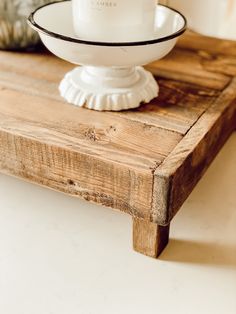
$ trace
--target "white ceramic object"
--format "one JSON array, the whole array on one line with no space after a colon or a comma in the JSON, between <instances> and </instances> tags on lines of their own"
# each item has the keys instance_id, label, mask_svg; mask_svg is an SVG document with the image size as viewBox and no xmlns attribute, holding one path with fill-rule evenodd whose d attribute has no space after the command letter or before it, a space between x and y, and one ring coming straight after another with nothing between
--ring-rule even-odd
<instances>
[{"instance_id":1,"label":"white ceramic object","mask_svg":"<svg viewBox=\"0 0 236 314\"><path fill-rule=\"evenodd\" d=\"M72 0L73 10L73 15L75 32L78 36L80 38L89 40L114 41L120 40L122 35L122 40L132 41L141 40L145 40L153 35L154 25L155 9L157 2L156 0L87 0Z\"/></svg>"},{"instance_id":2,"label":"white ceramic object","mask_svg":"<svg viewBox=\"0 0 236 314\"><path fill-rule=\"evenodd\" d=\"M188 19L188 23L190 28L202 34L215 37L236 40L236 0L159 0L164 4L168 5L182 11Z\"/></svg>"},{"instance_id":3,"label":"white ceramic object","mask_svg":"<svg viewBox=\"0 0 236 314\"><path fill-rule=\"evenodd\" d=\"M177 39L186 29L186 20L183 15L176 11L164 6L156 6L155 25L155 30L151 39L145 41L133 42L98 42L79 39L74 33L72 13L71 1L65 1L44 6L36 10L29 18L29 22L32 27L38 31L41 38L47 48L57 56L72 63L84 66L75 69L66 75L60 85L60 94L70 103L79 106L97 110L107 110L116 111L138 107L143 102L148 102L158 95L158 86L152 74L143 69L141 66L161 58L171 51L176 43Z\"/></svg>"},{"instance_id":4,"label":"white ceramic object","mask_svg":"<svg viewBox=\"0 0 236 314\"><path fill-rule=\"evenodd\" d=\"M148 102L158 96L158 87L156 82L151 73L145 70L141 67L131 68L113 68L85 66L83 67L78 67L68 73L62 81L59 88L62 96L70 103L75 104L79 106L100 111L117 111L139 107L141 102Z\"/></svg>"}]
</instances>

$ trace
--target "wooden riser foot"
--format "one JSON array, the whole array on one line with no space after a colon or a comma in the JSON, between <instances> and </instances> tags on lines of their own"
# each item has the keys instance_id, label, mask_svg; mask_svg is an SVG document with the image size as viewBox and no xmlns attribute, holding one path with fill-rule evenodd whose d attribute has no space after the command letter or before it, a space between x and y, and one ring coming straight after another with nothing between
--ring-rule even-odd
<instances>
[{"instance_id":1,"label":"wooden riser foot","mask_svg":"<svg viewBox=\"0 0 236 314\"><path fill-rule=\"evenodd\" d=\"M154 223L137 218L133 218L133 246L134 250L145 255L155 258L159 256L167 245L169 240L169 232L170 226L160 226Z\"/></svg>"}]
</instances>

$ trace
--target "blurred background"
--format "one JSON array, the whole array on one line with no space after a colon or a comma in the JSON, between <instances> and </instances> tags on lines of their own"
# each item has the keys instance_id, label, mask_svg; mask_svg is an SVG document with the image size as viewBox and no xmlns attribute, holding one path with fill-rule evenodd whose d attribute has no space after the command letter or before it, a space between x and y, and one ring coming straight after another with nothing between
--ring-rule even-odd
<instances>
[{"instance_id":1,"label":"blurred background","mask_svg":"<svg viewBox=\"0 0 236 314\"><path fill-rule=\"evenodd\" d=\"M53 2L53 0L0 0L0 49L10 50L14 50L31 49L39 44L39 38L37 33L31 28L27 24L27 19L31 12L35 10L38 7L43 5L47 3Z\"/></svg>"},{"instance_id":2,"label":"blurred background","mask_svg":"<svg viewBox=\"0 0 236 314\"><path fill-rule=\"evenodd\" d=\"M188 21L189 28L193 30L202 34L216 37L235 40L236 38L236 0L160 0L159 2L166 5L170 6L182 12L187 17Z\"/></svg>"}]
</instances>

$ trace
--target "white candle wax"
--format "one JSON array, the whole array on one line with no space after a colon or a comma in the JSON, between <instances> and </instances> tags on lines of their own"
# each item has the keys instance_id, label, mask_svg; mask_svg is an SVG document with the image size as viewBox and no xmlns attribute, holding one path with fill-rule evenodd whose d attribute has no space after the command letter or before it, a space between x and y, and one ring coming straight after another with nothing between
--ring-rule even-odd
<instances>
[{"instance_id":1,"label":"white candle wax","mask_svg":"<svg viewBox=\"0 0 236 314\"><path fill-rule=\"evenodd\" d=\"M101 41L111 41L115 42L120 41L132 41L143 40L151 38L154 32L154 25L155 9L157 2L156 0L72 0L73 4L73 15L75 32L78 37L82 39Z\"/></svg>"}]
</instances>

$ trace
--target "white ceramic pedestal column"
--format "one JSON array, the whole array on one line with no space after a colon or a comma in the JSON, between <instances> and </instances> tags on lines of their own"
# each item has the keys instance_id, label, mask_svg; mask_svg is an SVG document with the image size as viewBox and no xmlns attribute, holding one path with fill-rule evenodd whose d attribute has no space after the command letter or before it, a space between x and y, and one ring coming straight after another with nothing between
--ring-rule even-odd
<instances>
[{"instance_id":1,"label":"white ceramic pedestal column","mask_svg":"<svg viewBox=\"0 0 236 314\"><path fill-rule=\"evenodd\" d=\"M148 103L154 98L158 96L159 87L152 74L140 66L134 67L102 67L85 66L81 67L77 67L66 75L62 81L59 88L61 95L68 102L78 106L101 111L107 110L110 111L117 111L139 107L142 102Z\"/></svg>"}]
</instances>

